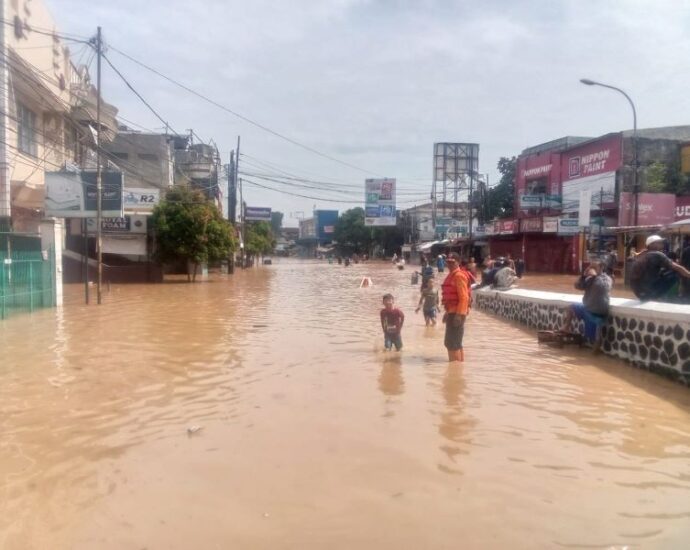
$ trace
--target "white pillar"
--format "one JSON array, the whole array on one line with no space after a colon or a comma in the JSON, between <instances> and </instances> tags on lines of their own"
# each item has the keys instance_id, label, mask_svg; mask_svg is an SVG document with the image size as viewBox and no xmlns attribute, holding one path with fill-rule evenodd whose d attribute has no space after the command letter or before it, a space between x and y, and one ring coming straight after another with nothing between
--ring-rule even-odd
<instances>
[{"instance_id":1,"label":"white pillar","mask_svg":"<svg viewBox=\"0 0 690 550\"><path fill-rule=\"evenodd\" d=\"M63 228L63 221L60 219L43 219L40 226L41 244L42 253L50 255L51 245L54 250L54 257L55 261L54 268L54 288L55 302L56 306L62 306L63 302L63 280L62 255L64 239Z\"/></svg>"}]
</instances>

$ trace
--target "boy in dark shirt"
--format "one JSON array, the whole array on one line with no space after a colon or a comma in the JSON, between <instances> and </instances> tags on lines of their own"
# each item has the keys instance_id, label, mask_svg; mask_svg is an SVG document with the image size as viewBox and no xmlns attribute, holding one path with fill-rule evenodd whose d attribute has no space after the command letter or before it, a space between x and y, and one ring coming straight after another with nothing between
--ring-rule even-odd
<instances>
[{"instance_id":1,"label":"boy in dark shirt","mask_svg":"<svg viewBox=\"0 0 690 550\"><path fill-rule=\"evenodd\" d=\"M384 307L380 312L381 325L384 333L384 344L386 350L391 350L394 344L397 352L402 349L401 331L404 321L404 313L399 309L394 307L394 297L390 294L383 295L383 303Z\"/></svg>"}]
</instances>

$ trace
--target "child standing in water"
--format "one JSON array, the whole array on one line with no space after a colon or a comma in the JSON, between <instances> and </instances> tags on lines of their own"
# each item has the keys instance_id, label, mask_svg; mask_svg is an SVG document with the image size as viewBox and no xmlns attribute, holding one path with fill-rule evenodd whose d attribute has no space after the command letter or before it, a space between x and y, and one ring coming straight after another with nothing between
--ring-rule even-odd
<instances>
[{"instance_id":1,"label":"child standing in water","mask_svg":"<svg viewBox=\"0 0 690 550\"><path fill-rule=\"evenodd\" d=\"M391 350L394 344L397 352L402 349L401 331L404 321L404 313L399 309L394 307L394 298L391 293L383 295L383 308L380 312L380 318L384 336L384 344L386 350Z\"/></svg>"},{"instance_id":2,"label":"child standing in water","mask_svg":"<svg viewBox=\"0 0 690 550\"><path fill-rule=\"evenodd\" d=\"M419 312L422 307L426 326L435 326L439 302L439 297L437 289L434 288L434 283L433 279L429 279L424 287L422 288L419 302L415 312Z\"/></svg>"}]
</instances>

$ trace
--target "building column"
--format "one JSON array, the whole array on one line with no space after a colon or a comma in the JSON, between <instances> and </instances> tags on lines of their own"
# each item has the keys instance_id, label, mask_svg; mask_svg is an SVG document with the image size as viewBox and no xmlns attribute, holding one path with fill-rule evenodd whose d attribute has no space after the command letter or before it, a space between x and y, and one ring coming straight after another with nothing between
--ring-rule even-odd
<instances>
[{"instance_id":1,"label":"building column","mask_svg":"<svg viewBox=\"0 0 690 550\"><path fill-rule=\"evenodd\" d=\"M55 304L57 306L62 306L63 302L63 280L62 257L64 239L63 228L63 221L60 219L45 219L40 222L41 250L47 260L50 257L51 247L54 252L54 260L53 273Z\"/></svg>"}]
</instances>

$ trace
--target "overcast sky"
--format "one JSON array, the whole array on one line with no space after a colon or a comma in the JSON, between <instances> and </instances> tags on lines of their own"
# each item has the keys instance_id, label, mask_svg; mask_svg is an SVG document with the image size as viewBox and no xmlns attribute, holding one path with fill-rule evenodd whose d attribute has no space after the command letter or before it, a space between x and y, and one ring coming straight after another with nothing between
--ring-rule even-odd
<instances>
[{"instance_id":1,"label":"overcast sky","mask_svg":"<svg viewBox=\"0 0 690 550\"><path fill-rule=\"evenodd\" d=\"M112 50L107 55L149 102L181 133L192 127L203 140L214 139L225 158L241 134L242 152L249 155L240 170L265 174L270 170L248 165L267 162L299 177L342 182L351 196L263 182L267 185L300 194L360 201L363 197L363 179L382 175L399 178L399 208L423 202L431 187L432 143L443 141L480 143L480 169L496 182L498 157L517 155L525 147L567 135L595 136L632 127L632 114L624 98L613 91L580 85L582 76L625 88L637 105L639 128L690 124L690 1L562 1L345 0L208 0L204 3L178 0L95 2L91 0L46 0L62 32L90 35L101 25L105 41L245 116L314 149L365 170L356 170L299 148L202 101L137 66ZM313 207L345 209L356 205L300 198L245 185L245 200L252 206L269 206L285 212L287 225L294 225L297 211L308 215ZM109 70L104 75L104 98L118 107L122 116L147 128L160 129L162 125ZM78 59L80 47L71 48Z\"/></svg>"}]
</instances>

